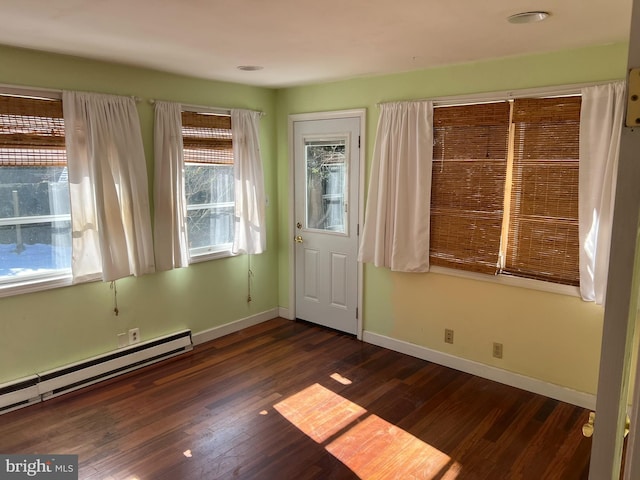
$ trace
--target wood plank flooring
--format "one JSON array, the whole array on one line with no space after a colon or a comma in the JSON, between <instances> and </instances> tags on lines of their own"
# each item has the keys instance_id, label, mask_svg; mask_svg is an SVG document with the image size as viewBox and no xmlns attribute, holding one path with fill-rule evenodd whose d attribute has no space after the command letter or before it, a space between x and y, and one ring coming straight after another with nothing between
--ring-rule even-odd
<instances>
[{"instance_id":1,"label":"wood plank flooring","mask_svg":"<svg viewBox=\"0 0 640 480\"><path fill-rule=\"evenodd\" d=\"M483 480L587 480L591 440L581 436L581 425L588 419L586 410L357 341L352 337L301 322L275 319L202 345L191 354L147 368L103 384L0 416L0 453L62 453L79 455L80 479L92 480L325 479L374 479Z\"/></svg>"}]
</instances>

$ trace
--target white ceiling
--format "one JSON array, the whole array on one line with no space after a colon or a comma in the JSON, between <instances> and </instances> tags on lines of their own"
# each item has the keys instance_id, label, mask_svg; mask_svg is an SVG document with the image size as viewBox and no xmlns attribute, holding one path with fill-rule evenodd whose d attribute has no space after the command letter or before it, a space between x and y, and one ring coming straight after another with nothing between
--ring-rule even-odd
<instances>
[{"instance_id":1,"label":"white ceiling","mask_svg":"<svg viewBox=\"0 0 640 480\"><path fill-rule=\"evenodd\" d=\"M199 77L273 87L281 87L368 75L424 69L435 66L530 53L537 53L627 41L630 22L631 0L172 0L0 0L0 44L30 48L128 64ZM540 24L512 25L505 20L511 14L531 10L548 10L553 16ZM238 65L261 65L264 70L253 72L238 71Z\"/></svg>"}]
</instances>

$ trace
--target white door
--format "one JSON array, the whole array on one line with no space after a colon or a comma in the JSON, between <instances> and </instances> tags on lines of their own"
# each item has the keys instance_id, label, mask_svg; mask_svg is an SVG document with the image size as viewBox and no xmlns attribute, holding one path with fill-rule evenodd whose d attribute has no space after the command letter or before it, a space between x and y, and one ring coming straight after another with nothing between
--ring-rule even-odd
<instances>
[{"instance_id":1,"label":"white door","mask_svg":"<svg viewBox=\"0 0 640 480\"><path fill-rule=\"evenodd\" d=\"M321 120L293 121L295 193L294 220L295 276L295 309L297 318L353 334L357 334L358 276L357 254L358 246L359 153L360 117Z\"/></svg>"}]
</instances>

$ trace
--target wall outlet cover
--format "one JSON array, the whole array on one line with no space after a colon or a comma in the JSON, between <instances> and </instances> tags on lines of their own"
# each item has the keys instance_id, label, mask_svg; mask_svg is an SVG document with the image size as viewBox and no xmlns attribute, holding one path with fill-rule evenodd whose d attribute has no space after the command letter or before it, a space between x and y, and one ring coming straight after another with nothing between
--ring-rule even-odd
<instances>
[{"instance_id":1,"label":"wall outlet cover","mask_svg":"<svg viewBox=\"0 0 640 480\"><path fill-rule=\"evenodd\" d=\"M133 328L128 331L129 339L129 345L139 343L140 339L140 335L139 328Z\"/></svg>"},{"instance_id":2,"label":"wall outlet cover","mask_svg":"<svg viewBox=\"0 0 640 480\"><path fill-rule=\"evenodd\" d=\"M453 338L454 340L454 331L451 329L445 329L445 335L444 339L445 343L452 344L454 343Z\"/></svg>"}]
</instances>

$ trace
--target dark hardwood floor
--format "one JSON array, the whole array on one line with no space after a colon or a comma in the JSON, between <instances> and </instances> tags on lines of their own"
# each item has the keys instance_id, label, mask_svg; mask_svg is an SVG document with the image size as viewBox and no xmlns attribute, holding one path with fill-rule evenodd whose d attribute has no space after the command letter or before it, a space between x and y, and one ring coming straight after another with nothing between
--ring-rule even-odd
<instances>
[{"instance_id":1,"label":"dark hardwood floor","mask_svg":"<svg viewBox=\"0 0 640 480\"><path fill-rule=\"evenodd\" d=\"M0 453L79 454L80 478L89 480L276 479L327 479L386 478L444 480L587 479L591 440L581 436L581 425L588 419L586 410L357 341L352 337L303 323L276 319L197 347L192 354L147 368L103 384L0 416Z\"/></svg>"}]
</instances>

